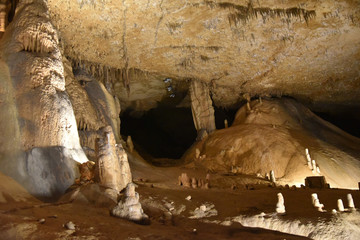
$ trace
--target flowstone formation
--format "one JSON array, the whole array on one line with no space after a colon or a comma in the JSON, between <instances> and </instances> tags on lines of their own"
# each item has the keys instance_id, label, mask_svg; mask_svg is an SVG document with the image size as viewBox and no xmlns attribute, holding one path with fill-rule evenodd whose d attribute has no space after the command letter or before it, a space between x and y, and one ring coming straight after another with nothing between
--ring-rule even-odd
<instances>
[{"instance_id":1,"label":"flowstone formation","mask_svg":"<svg viewBox=\"0 0 360 240\"><path fill-rule=\"evenodd\" d=\"M1 130L0 143L0 151L1 171L11 176L27 188L30 193L39 197L52 197L63 193L73 182L78 173L75 162L84 163L87 159L79 143L79 138L76 126L76 122L71 103L65 88L64 70L57 32L50 21L46 1L20 1L16 9L16 13L0 41L0 65L1 71L0 92L1 96L0 107L1 116L0 121Z\"/></svg>"},{"instance_id":2,"label":"flowstone formation","mask_svg":"<svg viewBox=\"0 0 360 240\"><path fill-rule=\"evenodd\" d=\"M244 174L264 176L272 170L272 180L280 184L295 184L299 186L304 183L304 179L310 175L323 180L323 184L318 187L326 187L325 177L331 187L356 188L359 181L360 171L360 140L346 133L340 129L316 116L307 108L292 99L281 98L283 99L263 99L262 102L255 100L251 102L251 110L244 106L238 110L233 123L231 127L215 131L206 138L196 144L184 155L184 160L198 167L202 167L210 171L230 173L236 169L236 174ZM321 169L321 173L309 169L307 157L303 152L307 147L310 151L317 164ZM204 158L196 157L200 155Z\"/></svg>"}]
</instances>

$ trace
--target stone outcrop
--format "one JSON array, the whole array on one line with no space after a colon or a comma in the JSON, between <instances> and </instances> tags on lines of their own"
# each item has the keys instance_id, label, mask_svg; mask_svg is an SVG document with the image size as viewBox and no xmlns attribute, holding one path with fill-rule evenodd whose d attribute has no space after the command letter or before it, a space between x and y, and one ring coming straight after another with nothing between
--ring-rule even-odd
<instances>
[{"instance_id":1,"label":"stone outcrop","mask_svg":"<svg viewBox=\"0 0 360 240\"><path fill-rule=\"evenodd\" d=\"M123 108L131 107L140 110L156 107L156 102L164 98L170 99L163 80L170 77L175 82L185 82L189 79L198 79L210 84L213 101L218 106L233 106L243 99L242 94L247 93L251 96L292 96L322 110L350 104L358 105L359 93L359 70L360 30L359 26L360 16L357 1L342 0L338 1L324 0L295 1L269 0L252 1L244 0L223 0L213 1L193 0L181 1L159 0L150 2L146 0L81 1L61 0L49 0L51 18L61 35L66 55L75 61L85 63L103 78L113 79L113 83ZM175 89L176 97L183 90ZM130 95L126 94L130 88Z\"/></svg>"},{"instance_id":2,"label":"stone outcrop","mask_svg":"<svg viewBox=\"0 0 360 240\"><path fill-rule=\"evenodd\" d=\"M193 80L190 85L190 89L189 89L191 101L191 107L194 124L196 129L200 135L202 131L206 131L207 133L211 133L216 129L215 122L214 109L212 105L212 101L210 97L210 93L207 84L202 82Z\"/></svg>"},{"instance_id":3,"label":"stone outcrop","mask_svg":"<svg viewBox=\"0 0 360 240\"><path fill-rule=\"evenodd\" d=\"M0 139L1 171L11 176L25 186L29 192L39 197L52 197L63 193L73 182L78 173L75 161L82 163L88 161L79 143L79 138L72 106L65 88L64 70L57 32L52 24L47 11L47 1L35 0L31 1L20 1L16 9L16 13L0 41L0 66L1 70L0 93L0 109L1 115L0 122L1 134Z\"/></svg>"}]
</instances>

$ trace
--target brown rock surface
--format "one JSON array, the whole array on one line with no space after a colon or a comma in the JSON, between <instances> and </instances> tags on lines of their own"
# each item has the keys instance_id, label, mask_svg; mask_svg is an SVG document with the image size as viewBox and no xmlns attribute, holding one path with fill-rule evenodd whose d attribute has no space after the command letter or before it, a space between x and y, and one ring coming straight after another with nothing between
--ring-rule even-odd
<instances>
[{"instance_id":1,"label":"brown rock surface","mask_svg":"<svg viewBox=\"0 0 360 240\"><path fill-rule=\"evenodd\" d=\"M98 181L101 185L105 187L110 188L118 192L125 188L132 180L129 164L128 164L126 152L117 148L114 135L111 126L108 126L100 130L102 133L100 138L97 139L96 144L96 153L97 157L96 170L96 176Z\"/></svg>"},{"instance_id":2,"label":"brown rock surface","mask_svg":"<svg viewBox=\"0 0 360 240\"><path fill-rule=\"evenodd\" d=\"M253 95L290 95L321 109L325 109L331 102L340 106L351 104L359 105L360 33L359 23L360 15L358 1L348 0L337 1L323 0L315 0L300 2L295 0L247 1L208 1L196 0L178 1L160 0L156 1L134 0L91 1L49 0L51 19L60 32L66 55L76 62L85 63L105 81L110 78L115 79L112 83L124 108L131 106L140 109L147 109L156 106L156 102L168 96L163 79L169 76L175 80L197 79L211 84L212 98L217 106L230 106L239 102L242 93ZM126 95L130 87L130 96Z\"/></svg>"},{"instance_id":3,"label":"brown rock surface","mask_svg":"<svg viewBox=\"0 0 360 240\"><path fill-rule=\"evenodd\" d=\"M245 105L238 111L235 121L231 127L215 131L202 141L194 145L184 158L190 161L194 161L198 165L213 171L231 172L254 175L259 174L263 176L270 171L274 170L277 183L284 184L304 184L304 179L308 176L324 175L332 187L356 188L359 181L360 171L360 140L348 134L331 124L319 118L306 108L290 99L270 100L260 102L256 101L251 102L252 110L248 111ZM313 172L308 167L305 152L306 147L310 150L310 154L319 166L321 173ZM205 154L206 158L199 159L195 157L197 148L201 150L201 155Z\"/></svg>"}]
</instances>

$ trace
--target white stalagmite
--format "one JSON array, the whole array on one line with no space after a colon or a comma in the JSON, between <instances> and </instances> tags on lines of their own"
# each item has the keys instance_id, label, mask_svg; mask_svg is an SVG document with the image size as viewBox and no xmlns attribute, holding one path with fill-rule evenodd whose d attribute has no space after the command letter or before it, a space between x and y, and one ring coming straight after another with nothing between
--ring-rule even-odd
<instances>
[{"instance_id":1,"label":"white stalagmite","mask_svg":"<svg viewBox=\"0 0 360 240\"><path fill-rule=\"evenodd\" d=\"M279 214L285 214L286 212L285 208L283 195L280 193L277 194L278 198L278 201L276 205L276 212Z\"/></svg>"},{"instance_id":2,"label":"white stalagmite","mask_svg":"<svg viewBox=\"0 0 360 240\"><path fill-rule=\"evenodd\" d=\"M314 160L312 160L312 169L313 173L316 173L316 161Z\"/></svg>"},{"instance_id":3,"label":"white stalagmite","mask_svg":"<svg viewBox=\"0 0 360 240\"><path fill-rule=\"evenodd\" d=\"M275 175L273 170L271 170L270 173L270 181L275 183L276 181Z\"/></svg>"},{"instance_id":4,"label":"white stalagmite","mask_svg":"<svg viewBox=\"0 0 360 240\"><path fill-rule=\"evenodd\" d=\"M318 199L318 195L316 193L312 193L314 194L311 194L312 200L312 204L314 205L316 199Z\"/></svg>"},{"instance_id":5,"label":"white stalagmite","mask_svg":"<svg viewBox=\"0 0 360 240\"><path fill-rule=\"evenodd\" d=\"M323 212L324 212L323 207L324 209L324 204L321 204L316 193L314 193L311 195L312 199L312 203L315 208L317 208L318 211Z\"/></svg>"},{"instance_id":6,"label":"white stalagmite","mask_svg":"<svg viewBox=\"0 0 360 240\"><path fill-rule=\"evenodd\" d=\"M355 208L354 202L351 194L347 194L348 206L351 210L354 210Z\"/></svg>"},{"instance_id":7,"label":"white stalagmite","mask_svg":"<svg viewBox=\"0 0 360 240\"><path fill-rule=\"evenodd\" d=\"M345 211L343 203L344 202L340 199L337 200L338 211L340 212L344 212Z\"/></svg>"},{"instance_id":8,"label":"white stalagmite","mask_svg":"<svg viewBox=\"0 0 360 240\"><path fill-rule=\"evenodd\" d=\"M306 160L307 158L307 164L309 168L309 169L313 170L312 162L311 157L309 153L309 151L307 147L305 150Z\"/></svg>"}]
</instances>

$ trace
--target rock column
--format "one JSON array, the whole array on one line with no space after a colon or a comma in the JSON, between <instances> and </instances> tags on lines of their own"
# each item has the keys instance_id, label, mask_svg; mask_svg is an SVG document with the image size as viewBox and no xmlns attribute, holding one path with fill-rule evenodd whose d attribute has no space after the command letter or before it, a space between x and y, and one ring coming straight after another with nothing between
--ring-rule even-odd
<instances>
[{"instance_id":1,"label":"rock column","mask_svg":"<svg viewBox=\"0 0 360 240\"><path fill-rule=\"evenodd\" d=\"M198 133L198 135L205 131L209 133L213 132L216 128L215 123L214 109L212 105L212 101L210 97L208 85L200 81L194 80L190 83L190 88L191 106L193 119L195 127Z\"/></svg>"},{"instance_id":2,"label":"rock column","mask_svg":"<svg viewBox=\"0 0 360 240\"><path fill-rule=\"evenodd\" d=\"M96 142L96 154L98 158L96 166L96 176L98 181L102 186L113 189L117 191L120 191L126 187L131 181L131 174L129 164L128 164L126 152L120 147L116 143L114 134L110 125L102 129L102 137L98 138Z\"/></svg>"}]
</instances>

